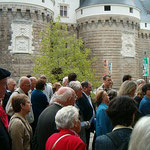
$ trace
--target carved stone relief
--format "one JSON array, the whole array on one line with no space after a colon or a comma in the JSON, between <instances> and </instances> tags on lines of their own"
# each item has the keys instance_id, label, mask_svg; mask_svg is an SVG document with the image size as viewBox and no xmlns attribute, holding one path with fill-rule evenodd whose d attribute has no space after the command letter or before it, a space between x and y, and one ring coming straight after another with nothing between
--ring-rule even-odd
<instances>
[{"instance_id":1,"label":"carved stone relief","mask_svg":"<svg viewBox=\"0 0 150 150\"><path fill-rule=\"evenodd\" d=\"M13 22L11 26L12 32L12 38L11 40L12 44L9 48L12 54L13 53L33 53L34 47L32 47L32 38L33 40L32 31L32 24L28 24L24 22L23 23L21 22Z\"/></svg>"},{"instance_id":2,"label":"carved stone relief","mask_svg":"<svg viewBox=\"0 0 150 150\"><path fill-rule=\"evenodd\" d=\"M125 32L123 33L122 34L122 48L121 52L122 56L127 57L135 57L135 35L132 33Z\"/></svg>"}]
</instances>

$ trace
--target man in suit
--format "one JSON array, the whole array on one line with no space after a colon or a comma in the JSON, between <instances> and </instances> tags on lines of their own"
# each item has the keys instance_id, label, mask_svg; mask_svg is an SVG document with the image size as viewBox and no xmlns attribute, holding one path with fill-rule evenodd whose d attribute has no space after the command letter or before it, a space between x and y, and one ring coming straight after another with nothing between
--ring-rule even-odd
<instances>
[{"instance_id":1,"label":"man in suit","mask_svg":"<svg viewBox=\"0 0 150 150\"><path fill-rule=\"evenodd\" d=\"M11 102L12 97L17 94L26 94L29 98L30 100L31 96L29 92L31 87L31 82L29 78L25 77L21 77L19 81L19 88L18 88L14 91L10 97L6 106L6 112L9 117L11 117L14 113ZM26 116L29 123L32 123L34 121L34 117L32 109L32 108L31 106L31 111L26 115L28 116Z\"/></svg>"},{"instance_id":2,"label":"man in suit","mask_svg":"<svg viewBox=\"0 0 150 150\"><path fill-rule=\"evenodd\" d=\"M11 150L11 140L6 128L0 116L0 149L3 150ZM2 68L0 68L0 104L5 95L7 81L7 77L9 77L11 73L8 71ZM0 108L0 113L1 115L1 111L2 111Z\"/></svg>"},{"instance_id":3,"label":"man in suit","mask_svg":"<svg viewBox=\"0 0 150 150\"><path fill-rule=\"evenodd\" d=\"M80 111L80 112L83 116L84 121L90 122L89 123L89 129L86 129L86 139L87 149L89 145L90 133L93 129L94 132L94 128L92 127L94 127L93 123L94 125L94 120L95 114L94 107L93 107L90 95L91 89L92 91L92 86L90 82L86 81L85 81L81 83L82 87L82 96L76 101L76 105L79 107Z\"/></svg>"},{"instance_id":4,"label":"man in suit","mask_svg":"<svg viewBox=\"0 0 150 150\"><path fill-rule=\"evenodd\" d=\"M43 150L45 149L45 145L48 138L50 136L54 133L58 132L58 130L56 128L55 120L55 116L59 109L60 110L62 107L70 105L74 105L76 99L76 95L73 89L72 89L68 87L61 87L53 96L51 102L52 102L50 106L45 109L40 115L38 120L37 127L35 131L35 134L33 138L32 145L32 150Z\"/></svg>"},{"instance_id":5,"label":"man in suit","mask_svg":"<svg viewBox=\"0 0 150 150\"><path fill-rule=\"evenodd\" d=\"M5 109L6 106L9 99L11 95L16 89L16 81L14 79L10 78L7 80L7 89L5 93L5 96L3 100L3 108Z\"/></svg>"}]
</instances>

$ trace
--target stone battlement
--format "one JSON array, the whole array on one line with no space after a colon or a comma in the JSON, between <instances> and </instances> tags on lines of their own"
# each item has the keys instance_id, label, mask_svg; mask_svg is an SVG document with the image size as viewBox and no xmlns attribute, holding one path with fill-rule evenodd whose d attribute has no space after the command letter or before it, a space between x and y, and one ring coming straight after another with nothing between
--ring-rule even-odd
<instances>
[{"instance_id":1,"label":"stone battlement","mask_svg":"<svg viewBox=\"0 0 150 150\"><path fill-rule=\"evenodd\" d=\"M8 3L10 4L1 4L0 7L0 17L4 15L7 16L8 14L13 16L13 18L18 18L20 15L20 18L24 19L24 18L28 17L28 19L36 19L44 21L46 20L48 21L53 18L53 11L49 9L43 7L37 6L33 5L35 6L29 5L18 4L14 4Z\"/></svg>"}]
</instances>

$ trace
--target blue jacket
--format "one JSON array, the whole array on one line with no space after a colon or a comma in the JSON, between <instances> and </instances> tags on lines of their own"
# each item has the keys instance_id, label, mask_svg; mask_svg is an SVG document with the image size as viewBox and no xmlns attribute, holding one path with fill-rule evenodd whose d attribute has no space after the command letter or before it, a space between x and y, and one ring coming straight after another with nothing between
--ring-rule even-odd
<instances>
[{"instance_id":1,"label":"blue jacket","mask_svg":"<svg viewBox=\"0 0 150 150\"><path fill-rule=\"evenodd\" d=\"M106 135L101 135L103 136L99 136L96 138L95 145L95 150L117 150L116 146L115 146L110 138ZM132 130L133 129L125 128L119 128L121 129L117 129L111 133L116 134L120 137L121 141L125 142L126 141L128 140L131 134Z\"/></svg>"},{"instance_id":2,"label":"blue jacket","mask_svg":"<svg viewBox=\"0 0 150 150\"><path fill-rule=\"evenodd\" d=\"M107 133L111 132L113 128L111 124L110 120L106 113L106 111L105 111L108 107L106 104L102 103L98 106L98 108L96 112L96 136L102 135Z\"/></svg>"},{"instance_id":3,"label":"blue jacket","mask_svg":"<svg viewBox=\"0 0 150 150\"><path fill-rule=\"evenodd\" d=\"M140 112L144 115L150 114L150 98L149 100L147 96L143 96L145 97L141 100L139 107Z\"/></svg>"},{"instance_id":4,"label":"blue jacket","mask_svg":"<svg viewBox=\"0 0 150 150\"><path fill-rule=\"evenodd\" d=\"M34 117L34 121L31 125L33 130L33 134L35 130L37 124L38 118L42 111L47 107L49 103L48 103L46 95L41 91L39 90L33 90L32 94L31 95L31 100L32 106Z\"/></svg>"}]
</instances>

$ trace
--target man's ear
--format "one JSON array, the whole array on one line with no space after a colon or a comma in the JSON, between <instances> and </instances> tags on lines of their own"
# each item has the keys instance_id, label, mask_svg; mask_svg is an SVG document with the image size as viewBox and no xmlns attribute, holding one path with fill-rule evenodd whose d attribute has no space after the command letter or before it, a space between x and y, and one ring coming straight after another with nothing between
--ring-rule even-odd
<instances>
[{"instance_id":1,"label":"man's ear","mask_svg":"<svg viewBox=\"0 0 150 150\"><path fill-rule=\"evenodd\" d=\"M20 104L21 108L23 108L25 106L22 104Z\"/></svg>"}]
</instances>

